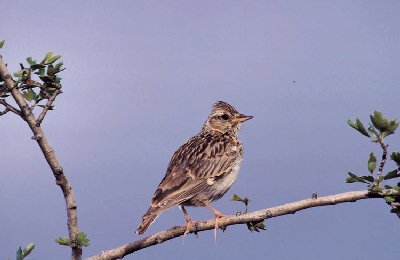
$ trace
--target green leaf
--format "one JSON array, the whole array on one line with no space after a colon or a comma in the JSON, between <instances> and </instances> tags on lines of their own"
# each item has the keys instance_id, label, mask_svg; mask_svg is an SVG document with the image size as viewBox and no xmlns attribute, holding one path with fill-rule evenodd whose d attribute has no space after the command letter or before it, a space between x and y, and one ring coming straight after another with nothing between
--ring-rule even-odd
<instances>
[{"instance_id":1,"label":"green leaf","mask_svg":"<svg viewBox=\"0 0 400 260\"><path fill-rule=\"evenodd\" d=\"M76 240L78 245L80 246L84 246L86 247L90 245L90 240L87 236L87 234L83 232L79 232L76 236Z\"/></svg>"},{"instance_id":2,"label":"green leaf","mask_svg":"<svg viewBox=\"0 0 400 260\"><path fill-rule=\"evenodd\" d=\"M59 237L55 239L55 242L59 244L59 245L70 246L71 246L70 242L69 237L65 237L63 238Z\"/></svg>"},{"instance_id":3,"label":"green leaf","mask_svg":"<svg viewBox=\"0 0 400 260\"><path fill-rule=\"evenodd\" d=\"M19 260L23 260L24 256L23 258L23 253L21 248L20 246L16 253L16 259Z\"/></svg>"},{"instance_id":4,"label":"green leaf","mask_svg":"<svg viewBox=\"0 0 400 260\"><path fill-rule=\"evenodd\" d=\"M371 121L375 128L382 132L382 129L385 129L389 124L386 119L386 123L385 120L385 119L382 114L382 113L378 111L374 111L374 114L370 116Z\"/></svg>"},{"instance_id":5,"label":"green leaf","mask_svg":"<svg viewBox=\"0 0 400 260\"><path fill-rule=\"evenodd\" d=\"M361 178L369 182L373 182L374 180L373 176L361 176Z\"/></svg>"},{"instance_id":6,"label":"green leaf","mask_svg":"<svg viewBox=\"0 0 400 260\"><path fill-rule=\"evenodd\" d=\"M44 68L39 68L38 72L36 72L34 73L40 76L44 76L45 72L45 68L43 67Z\"/></svg>"},{"instance_id":7,"label":"green leaf","mask_svg":"<svg viewBox=\"0 0 400 260\"><path fill-rule=\"evenodd\" d=\"M371 174L373 173L376 167L376 164L377 160L374 154L375 153L370 153L370 156L368 162L368 169Z\"/></svg>"},{"instance_id":8,"label":"green leaf","mask_svg":"<svg viewBox=\"0 0 400 260\"><path fill-rule=\"evenodd\" d=\"M242 198L236 194L233 194L231 198L231 201L238 201L242 202L246 205L249 205L247 204L251 201L247 198L248 197Z\"/></svg>"},{"instance_id":9,"label":"green leaf","mask_svg":"<svg viewBox=\"0 0 400 260\"><path fill-rule=\"evenodd\" d=\"M62 55L57 55L55 56L54 56L50 58L48 58L46 64L51 64L58 60L61 56Z\"/></svg>"},{"instance_id":10,"label":"green leaf","mask_svg":"<svg viewBox=\"0 0 400 260\"><path fill-rule=\"evenodd\" d=\"M392 160L396 162L395 163L399 166L400 166L400 152L393 152L390 157L391 157Z\"/></svg>"},{"instance_id":11,"label":"green leaf","mask_svg":"<svg viewBox=\"0 0 400 260\"><path fill-rule=\"evenodd\" d=\"M385 196L384 199L387 203L390 203L395 201L395 198L391 196Z\"/></svg>"},{"instance_id":12,"label":"green leaf","mask_svg":"<svg viewBox=\"0 0 400 260\"><path fill-rule=\"evenodd\" d=\"M398 185L393 187L393 189L394 189L399 192L400 192L400 188L399 183Z\"/></svg>"},{"instance_id":13,"label":"green leaf","mask_svg":"<svg viewBox=\"0 0 400 260\"><path fill-rule=\"evenodd\" d=\"M38 96L31 88L23 92L22 93L23 97L28 101L30 102L34 101L37 102L38 98Z\"/></svg>"},{"instance_id":14,"label":"green leaf","mask_svg":"<svg viewBox=\"0 0 400 260\"><path fill-rule=\"evenodd\" d=\"M360 120L357 118L355 122L352 122L352 120L348 119L347 122L349 125L358 131L362 134L367 137L370 137L369 133L367 131Z\"/></svg>"},{"instance_id":15,"label":"green leaf","mask_svg":"<svg viewBox=\"0 0 400 260\"><path fill-rule=\"evenodd\" d=\"M1 40L3 41L0 41L0 49L4 46L5 40Z\"/></svg>"},{"instance_id":16,"label":"green leaf","mask_svg":"<svg viewBox=\"0 0 400 260\"><path fill-rule=\"evenodd\" d=\"M236 194L233 194L231 198L231 201L242 201L242 198Z\"/></svg>"},{"instance_id":17,"label":"green leaf","mask_svg":"<svg viewBox=\"0 0 400 260\"><path fill-rule=\"evenodd\" d=\"M399 120L398 122L397 118L395 118L390 121L389 122L389 126L388 130L393 131L393 132L397 129L399 125Z\"/></svg>"},{"instance_id":18,"label":"green leaf","mask_svg":"<svg viewBox=\"0 0 400 260\"><path fill-rule=\"evenodd\" d=\"M21 78L24 70L22 68L21 70L14 72L13 75L15 77Z\"/></svg>"},{"instance_id":19,"label":"green leaf","mask_svg":"<svg viewBox=\"0 0 400 260\"><path fill-rule=\"evenodd\" d=\"M394 171L391 171L383 177L385 181L386 180L387 180L395 178L400 177L400 175L397 170L392 170Z\"/></svg>"},{"instance_id":20,"label":"green leaf","mask_svg":"<svg viewBox=\"0 0 400 260\"><path fill-rule=\"evenodd\" d=\"M358 182L367 183L367 181L366 181L362 178L350 172L348 172L348 173L350 177L349 176L346 180L347 183L351 183Z\"/></svg>"},{"instance_id":21,"label":"green leaf","mask_svg":"<svg viewBox=\"0 0 400 260\"><path fill-rule=\"evenodd\" d=\"M63 64L63 62L61 62L57 63L55 66L54 64L54 69L59 72L61 68L61 67Z\"/></svg>"},{"instance_id":22,"label":"green leaf","mask_svg":"<svg viewBox=\"0 0 400 260\"><path fill-rule=\"evenodd\" d=\"M35 247L35 244L33 243L29 243L23 250L23 256L25 257L29 255Z\"/></svg>"},{"instance_id":23,"label":"green leaf","mask_svg":"<svg viewBox=\"0 0 400 260\"><path fill-rule=\"evenodd\" d=\"M30 66L35 65L36 65L36 60L32 60L34 59L31 57L29 57L26 59L27 61Z\"/></svg>"},{"instance_id":24,"label":"green leaf","mask_svg":"<svg viewBox=\"0 0 400 260\"><path fill-rule=\"evenodd\" d=\"M388 136L392 134L394 134L395 130L398 128L399 124L399 123L395 117L393 120L389 121L387 129L382 133L382 137L384 137Z\"/></svg>"},{"instance_id":25,"label":"green leaf","mask_svg":"<svg viewBox=\"0 0 400 260\"><path fill-rule=\"evenodd\" d=\"M52 56L53 57L54 54L53 51L51 51L46 54L44 59L42 60L41 64L44 64L48 62L48 58L49 60Z\"/></svg>"}]
</instances>

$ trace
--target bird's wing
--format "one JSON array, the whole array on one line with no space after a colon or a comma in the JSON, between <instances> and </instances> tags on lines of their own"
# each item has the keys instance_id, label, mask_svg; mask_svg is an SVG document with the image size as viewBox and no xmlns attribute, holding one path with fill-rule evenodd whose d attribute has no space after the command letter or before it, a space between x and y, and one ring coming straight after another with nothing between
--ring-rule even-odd
<instances>
[{"instance_id":1,"label":"bird's wing","mask_svg":"<svg viewBox=\"0 0 400 260\"><path fill-rule=\"evenodd\" d=\"M212 184L214 179L229 171L234 161L240 156L237 144L223 136L199 135L192 138L178 149L173 156L169 165L166 175L159 185L154 195L152 202L152 206L160 209L160 211L179 204L184 201L189 199L205 189Z\"/></svg>"}]
</instances>

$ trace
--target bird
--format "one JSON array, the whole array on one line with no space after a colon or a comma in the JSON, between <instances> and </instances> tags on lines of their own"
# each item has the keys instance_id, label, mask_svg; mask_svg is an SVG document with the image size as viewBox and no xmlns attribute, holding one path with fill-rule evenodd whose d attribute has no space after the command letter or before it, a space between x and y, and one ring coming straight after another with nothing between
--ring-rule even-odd
<instances>
[{"instance_id":1,"label":"bird","mask_svg":"<svg viewBox=\"0 0 400 260\"><path fill-rule=\"evenodd\" d=\"M239 113L233 106L223 101L218 101L213 104L212 110L199 133L191 138L174 153L167 168L166 174L158 186L152 198L150 207L143 216L141 222L136 231L139 235L143 234L163 211L175 206L180 206L183 212L186 223L186 227L184 236L188 233L193 222L189 216L185 207L189 206L198 207L207 207L215 214L215 236L218 229L218 220L224 216L221 212L214 208L210 203L219 199L228 191L238 175L243 155L243 148L242 144L238 138L238 131L241 127L242 123L254 117Z\"/></svg>"}]
</instances>

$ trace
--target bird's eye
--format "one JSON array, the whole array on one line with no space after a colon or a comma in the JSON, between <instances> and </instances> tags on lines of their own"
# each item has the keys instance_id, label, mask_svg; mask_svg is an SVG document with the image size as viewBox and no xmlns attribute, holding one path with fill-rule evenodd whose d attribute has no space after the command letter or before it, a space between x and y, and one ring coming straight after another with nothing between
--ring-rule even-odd
<instances>
[{"instance_id":1,"label":"bird's eye","mask_svg":"<svg viewBox=\"0 0 400 260\"><path fill-rule=\"evenodd\" d=\"M229 119L229 115L225 114L224 114L220 116L220 119L224 120L228 120Z\"/></svg>"}]
</instances>

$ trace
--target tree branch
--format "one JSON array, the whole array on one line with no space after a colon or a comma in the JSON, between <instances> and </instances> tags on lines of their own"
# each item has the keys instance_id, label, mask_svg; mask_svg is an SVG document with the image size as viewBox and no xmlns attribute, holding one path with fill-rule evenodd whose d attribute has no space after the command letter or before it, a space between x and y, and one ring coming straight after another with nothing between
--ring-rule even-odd
<instances>
[{"instance_id":1,"label":"tree branch","mask_svg":"<svg viewBox=\"0 0 400 260\"><path fill-rule=\"evenodd\" d=\"M58 95L62 93L63 92L59 89L56 89L53 94L49 97L47 104L45 106L37 119L37 126L40 126L46 114L50 108L51 108L52 104Z\"/></svg>"},{"instance_id":2,"label":"tree branch","mask_svg":"<svg viewBox=\"0 0 400 260\"><path fill-rule=\"evenodd\" d=\"M6 108L3 112L2 111L0 115L3 115L10 111L11 112L15 113L16 114L21 117L22 117L21 111L9 104L3 99L0 99L0 104L1 104Z\"/></svg>"},{"instance_id":3,"label":"tree branch","mask_svg":"<svg viewBox=\"0 0 400 260\"><path fill-rule=\"evenodd\" d=\"M54 151L49 144L41 127L37 125L37 121L31 111L20 91L16 87L14 81L8 71L1 55L0 56L0 75L4 80L7 87L20 109L22 118L27 122L34 135L33 139L36 140L47 162L51 169L56 180L56 184L59 185L63 193L66 205L67 217L67 225L69 234L69 238L71 242L72 253L71 256L73 260L77 260L82 259L82 247L76 244L76 235L79 233L77 215L77 206L72 188L63 172L63 170L55 155Z\"/></svg>"},{"instance_id":4,"label":"tree branch","mask_svg":"<svg viewBox=\"0 0 400 260\"><path fill-rule=\"evenodd\" d=\"M315 197L294 202L237 216L234 215L221 218L218 223L220 227L226 227L232 225L243 224L253 222L259 222L266 219L292 214L305 209L316 207L332 205L349 202L354 202L360 200L374 198L382 198L386 195L400 195L396 190L387 190L381 193L371 193L366 190L364 191L355 191L315 198ZM127 255L145 248L153 246L183 235L186 229L186 225L173 227L165 231L162 231L150 236L135 241L110 250L102 252L94 256L88 258L87 260L106 260L119 259ZM196 224L191 226L190 233L196 233L202 231L213 229L215 224L214 220L196 222Z\"/></svg>"},{"instance_id":5,"label":"tree branch","mask_svg":"<svg viewBox=\"0 0 400 260\"><path fill-rule=\"evenodd\" d=\"M381 160L378 171L377 178L378 183L379 181L379 180L382 174L383 168L386 162L387 158L387 151L388 145L383 142L383 138L379 137L378 140L379 143L383 151Z\"/></svg>"}]
</instances>

